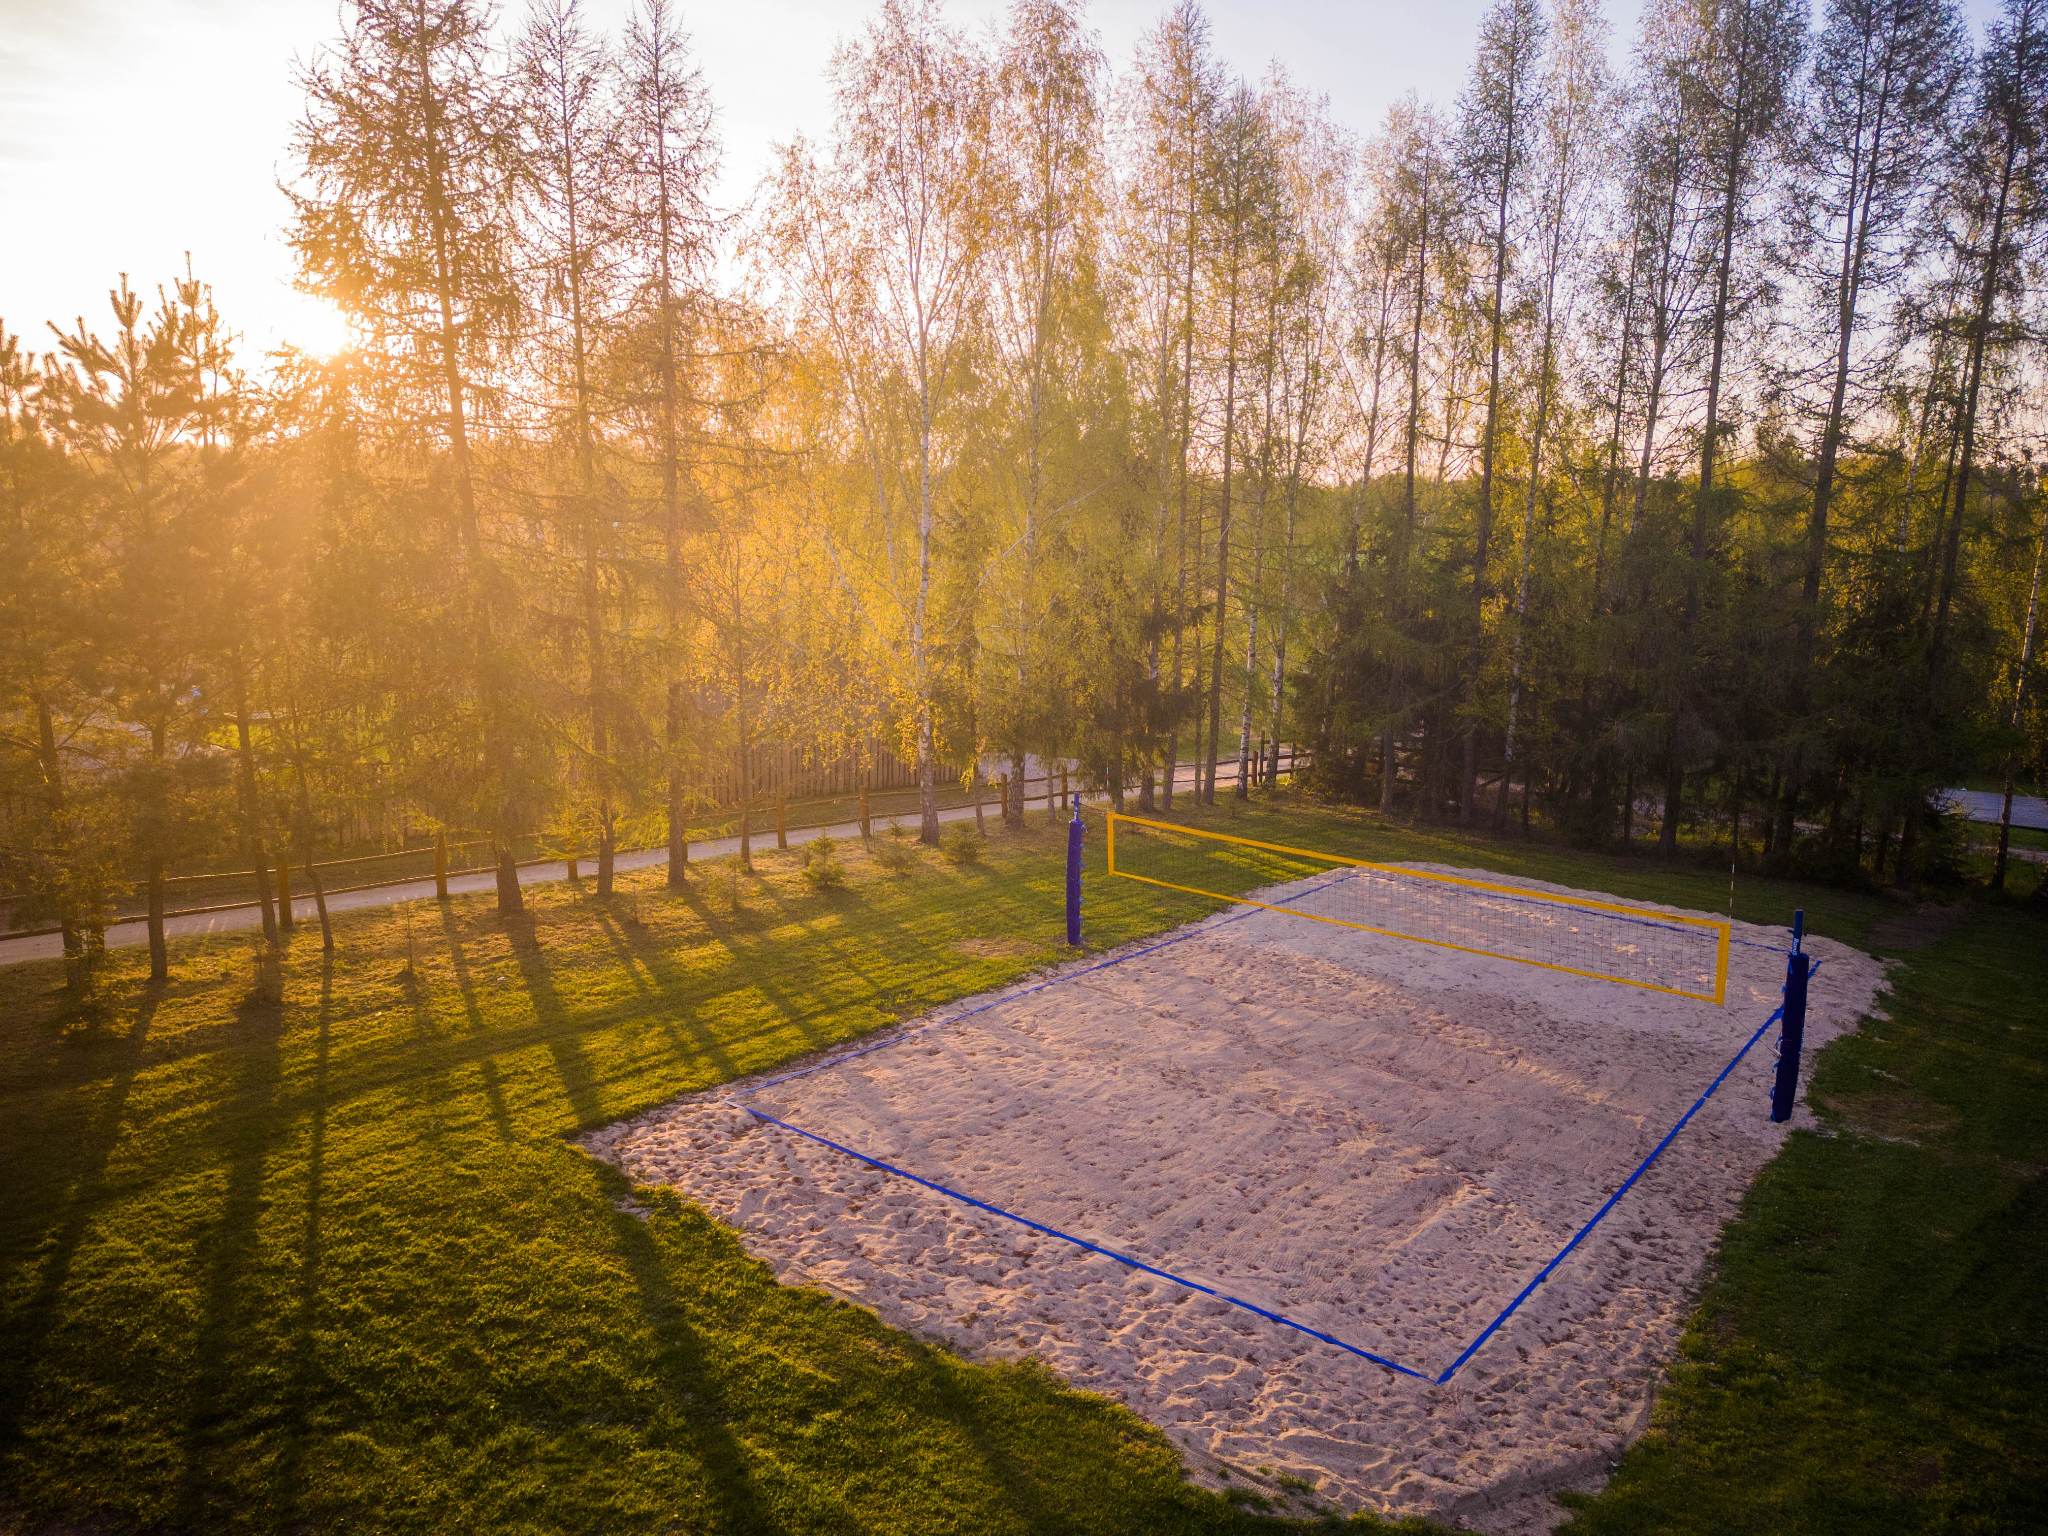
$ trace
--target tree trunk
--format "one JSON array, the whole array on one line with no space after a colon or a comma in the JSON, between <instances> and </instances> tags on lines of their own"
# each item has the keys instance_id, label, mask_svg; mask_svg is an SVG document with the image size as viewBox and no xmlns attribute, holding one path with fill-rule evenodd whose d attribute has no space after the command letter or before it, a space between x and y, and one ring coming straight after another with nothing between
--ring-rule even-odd
<instances>
[{"instance_id":1,"label":"tree trunk","mask_svg":"<svg viewBox=\"0 0 2048 1536\"><path fill-rule=\"evenodd\" d=\"M1494 510L1494 483L1504 319L1503 311L1508 258L1508 211L1514 167L1512 148L1518 104L1511 85L1506 119L1508 152L1503 155L1497 192L1492 242L1492 263L1487 396L1482 432L1479 501L1475 529L1471 615L1473 629L1461 789L1461 821L1470 827L1476 819L1478 704L1483 657L1486 572Z\"/></svg>"},{"instance_id":2,"label":"tree trunk","mask_svg":"<svg viewBox=\"0 0 2048 1536\"><path fill-rule=\"evenodd\" d=\"M37 723L37 760L43 787L43 797L47 824L56 843L56 857L68 867L74 854L65 817L66 803L61 757L58 748L52 708L39 686L30 690ZM89 947L96 951L103 948L103 928L95 926L90 947L79 927L72 897L68 895L58 904L62 951L68 968L76 968ZM74 985L84 978L73 976Z\"/></svg>"},{"instance_id":3,"label":"tree trunk","mask_svg":"<svg viewBox=\"0 0 2048 1536\"><path fill-rule=\"evenodd\" d=\"M1182 684L1184 636L1188 622L1187 603L1188 570L1193 554L1190 532L1193 349L1195 328L1193 311L1198 244L1199 186L1197 172L1200 122L1192 104L1185 118L1187 168L1184 234L1181 337L1182 367L1179 383L1180 403L1178 470L1179 555L1176 568L1176 606L1172 674L1177 693ZM1171 814L1178 778L1178 725L1168 733L1162 800L1162 811ZM1196 647L1197 694L1199 698L1200 656ZM1196 756L1198 777L1200 756L1198 740Z\"/></svg>"},{"instance_id":4,"label":"tree trunk","mask_svg":"<svg viewBox=\"0 0 2048 1536\"><path fill-rule=\"evenodd\" d=\"M1974 311L1958 430L1960 453L1941 557L1941 574L1929 651L1928 678L1930 702L1934 702L1944 660L1947 626L1954 588L1961 533L1975 462L1976 424L1990 330L1995 316L2004 256L2004 237L2019 148L2019 134L2009 130L2005 139L1998 192Z\"/></svg>"},{"instance_id":5,"label":"tree trunk","mask_svg":"<svg viewBox=\"0 0 2048 1536\"><path fill-rule=\"evenodd\" d=\"M1843 231L1841 267L1837 280L1837 332L1832 389L1815 468L1815 484L1808 525L1800 607L1797 618L1791 706L1794 716L1793 741L1786 755L1784 792L1774 812L1783 820L1783 841L1787 847L1805 765L1798 739L1798 720L1810 702L1829 514L1846 415L1847 395L1867 246L1875 168L1884 146L1886 97L1881 96L1869 151L1868 170L1861 156L1860 110L1857 139L1859 150L1851 165L1851 183L1845 205L1852 211Z\"/></svg>"},{"instance_id":6,"label":"tree trunk","mask_svg":"<svg viewBox=\"0 0 2048 1536\"><path fill-rule=\"evenodd\" d=\"M160 831L152 830L147 838L145 868L146 890L146 915L151 983L160 984L168 981L168 961L165 928L165 870ZM151 757L156 776L149 795L159 827L166 813L163 779L167 756L167 730L163 720L157 719L150 724Z\"/></svg>"},{"instance_id":7,"label":"tree trunk","mask_svg":"<svg viewBox=\"0 0 2048 1536\"><path fill-rule=\"evenodd\" d=\"M2038 538L2020 652L2016 669L2009 726L2016 744L2022 724L2026 681L2031 665L2044 552L2048 552L2048 492L2043 497L2043 526ZM2003 890L2009 858L2010 835L2018 750L2017 744L2008 747L2004 761L2002 802L1997 853L1991 885L1994 890Z\"/></svg>"},{"instance_id":8,"label":"tree trunk","mask_svg":"<svg viewBox=\"0 0 2048 1536\"><path fill-rule=\"evenodd\" d=\"M238 641L233 652L232 667L237 743L237 786L242 862L257 887L262 929L266 943L275 946L279 940L278 920L258 826L258 797L248 708L246 670Z\"/></svg>"},{"instance_id":9,"label":"tree trunk","mask_svg":"<svg viewBox=\"0 0 2048 1536\"><path fill-rule=\"evenodd\" d=\"M1220 737L1221 686L1228 593L1235 423L1239 281L1239 242L1233 238L1227 308L1224 418L1217 554L1215 633L1210 664L1207 752L1202 759L1202 804L1214 805Z\"/></svg>"},{"instance_id":10,"label":"tree trunk","mask_svg":"<svg viewBox=\"0 0 2048 1536\"><path fill-rule=\"evenodd\" d=\"M1239 726L1238 761L1235 795L1241 801L1249 798L1252 765L1252 716L1258 681L1258 651L1260 607L1263 577L1263 531L1269 494L1272 444L1272 354L1274 347L1274 305L1269 301L1268 314L1263 422L1257 497L1252 509L1253 570L1245 604L1247 623L1246 659Z\"/></svg>"}]
</instances>

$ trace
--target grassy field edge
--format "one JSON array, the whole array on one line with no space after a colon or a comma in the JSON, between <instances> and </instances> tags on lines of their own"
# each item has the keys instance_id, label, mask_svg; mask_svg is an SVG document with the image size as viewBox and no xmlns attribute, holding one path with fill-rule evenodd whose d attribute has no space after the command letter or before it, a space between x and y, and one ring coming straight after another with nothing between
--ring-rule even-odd
<instances>
[{"instance_id":1,"label":"grassy field edge","mask_svg":"<svg viewBox=\"0 0 2048 1536\"><path fill-rule=\"evenodd\" d=\"M686 1092L787 1063L1059 961L1060 833L1038 812L1029 832L992 837L971 860L914 851L900 872L849 846L845 889L812 889L799 852L704 867L680 898L641 871L605 906L578 885L537 888L529 917L501 923L481 897L344 916L332 966L303 929L287 957L281 1003L254 992L247 936L176 945L171 985L148 990L134 954L119 957L96 1019L61 1019L50 965L0 975L0 1522L28 1529L672 1529L1224 1530L1267 1526L1257 1493L1218 1496L1190 1487L1163 1436L1032 1367L972 1366L825 1296L777 1286L725 1230L667 1196L647 1221L622 1208L623 1182L565 1139ZM1823 1052L1812 1090L1824 1129L1792 1138L1732 1226L1651 1428L1601 1496L1576 1502L1573 1530L2011 1529L2041 1513L2041 1447L2028 1389L2042 1374L2038 1254L2048 1248L2042 1185L2044 924L2015 903L1962 902L1927 922L1883 896L1743 878L1734 915L1779 924L1802 905L1815 931L1900 957L1885 1019ZM1713 911L1729 906L1726 874L1383 822L1362 813L1258 800L1204 814L1217 825L1381 857L1461 864ZM1198 916L1209 903L1091 880L1090 946L1105 949Z\"/></svg>"}]
</instances>

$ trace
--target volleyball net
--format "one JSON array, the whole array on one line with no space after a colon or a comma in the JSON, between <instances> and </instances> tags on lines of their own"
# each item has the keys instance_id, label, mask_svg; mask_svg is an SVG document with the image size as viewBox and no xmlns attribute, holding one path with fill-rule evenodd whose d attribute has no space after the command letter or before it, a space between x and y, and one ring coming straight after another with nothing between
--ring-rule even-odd
<instances>
[{"instance_id":1,"label":"volleyball net","mask_svg":"<svg viewBox=\"0 0 2048 1536\"><path fill-rule=\"evenodd\" d=\"M1109 876L1239 905L1262 908L1293 918L1719 1005L1725 1002L1730 931L1728 922L1503 882L1277 844L1114 812L1108 819L1107 870Z\"/></svg>"}]
</instances>

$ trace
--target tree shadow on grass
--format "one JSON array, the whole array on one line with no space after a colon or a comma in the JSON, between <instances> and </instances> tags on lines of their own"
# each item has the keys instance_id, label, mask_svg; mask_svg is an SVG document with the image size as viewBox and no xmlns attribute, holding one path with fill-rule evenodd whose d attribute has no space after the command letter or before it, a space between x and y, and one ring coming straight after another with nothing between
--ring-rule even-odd
<instances>
[{"instance_id":1,"label":"tree shadow on grass","mask_svg":"<svg viewBox=\"0 0 2048 1536\"><path fill-rule=\"evenodd\" d=\"M322 961L320 997L316 1021L305 1175L305 1210L299 1245L297 1283L289 1349L288 1381L281 1434L283 1444L273 1481L272 1504L284 1529L297 1526L303 1490L305 1460L320 1377L317 1340L323 1236L323 1186L327 1109L325 1094L333 1012L333 957L325 954Z\"/></svg>"},{"instance_id":2,"label":"tree shadow on grass","mask_svg":"<svg viewBox=\"0 0 2048 1536\"><path fill-rule=\"evenodd\" d=\"M505 924L509 944L538 1017L546 1026L545 1039L579 1130L599 1124L603 1118L597 1081L580 1040L580 1031L561 998L529 917L515 917Z\"/></svg>"},{"instance_id":3,"label":"tree shadow on grass","mask_svg":"<svg viewBox=\"0 0 2048 1536\"><path fill-rule=\"evenodd\" d=\"M972 1447L987 1486L999 1490L1006 1510L1027 1530L1200 1528L1191 1506L1206 1501L1178 1476L1179 1454L1163 1443L1163 1435L1108 1399L1077 1391L1035 1359L980 1365L964 1362L929 1340L914 1339L907 1348L941 1415L958 1429ZM1150 1480L1134 1476L1129 1457L1149 1451L1157 1459L1161 1498L1145 1498ZM1016 1410L1001 1403L1004 1396L1020 1400L1030 1414L1021 1437Z\"/></svg>"},{"instance_id":4,"label":"tree shadow on grass","mask_svg":"<svg viewBox=\"0 0 2048 1536\"><path fill-rule=\"evenodd\" d=\"M1037 967L1031 964L1001 967L995 974L980 974L957 943L935 943L917 920L920 913L936 913L950 929L962 914L983 918L981 927L1006 937L1029 933L1035 925L1046 929L1046 943L1051 943L1051 923L1062 920L1057 911L1049 920L1020 883L997 870L979 867L966 870L930 868L911 878L941 881L942 889L905 896L881 911L870 906L872 926L855 930L874 949L884 948L887 926L897 931L898 973L886 984L861 968L848 941L837 932L807 932L807 940L820 944L846 974L862 976L889 1011L903 1017L949 1004L978 991L1010 985ZM1041 960L1036 942L1026 938L1025 958ZM984 935L972 932L954 935L955 939L974 939Z\"/></svg>"},{"instance_id":5,"label":"tree shadow on grass","mask_svg":"<svg viewBox=\"0 0 2048 1536\"><path fill-rule=\"evenodd\" d=\"M697 1330L690 1323L686 1304L676 1291L648 1222L615 1204L625 1179L607 1166L592 1165L612 1202L613 1235L637 1290L639 1306L654 1342L653 1381L677 1421L689 1426L691 1445L728 1529L745 1530L770 1528L773 1524L764 1508L744 1449L729 1427L741 1415L727 1403L718 1374L711 1368Z\"/></svg>"},{"instance_id":6,"label":"tree shadow on grass","mask_svg":"<svg viewBox=\"0 0 2048 1536\"><path fill-rule=\"evenodd\" d=\"M263 1185L268 1156L281 1128L278 1107L284 1013L279 1004L250 998L239 1005L244 1039L234 1055L234 1083L219 1095L212 1140L225 1151L227 1183L218 1218L197 1247L204 1271L201 1323L192 1349L197 1367L183 1439L183 1466L172 1526L190 1529L226 1516L243 1498L233 1485L245 1467L222 1465L242 1441L235 1422L249 1407L253 1384L268 1373L249 1369L254 1301L264 1290L247 1282L260 1248L259 1226L264 1210Z\"/></svg>"},{"instance_id":7,"label":"tree shadow on grass","mask_svg":"<svg viewBox=\"0 0 2048 1536\"><path fill-rule=\"evenodd\" d=\"M440 905L440 917L444 941L470 1030L473 1034L483 1032L485 1025L474 981L452 909L445 903Z\"/></svg>"},{"instance_id":8,"label":"tree shadow on grass","mask_svg":"<svg viewBox=\"0 0 2048 1536\"><path fill-rule=\"evenodd\" d=\"M909 1345L911 1356L945 1418L954 1424L972 1447L988 1484L1001 1490L1005 1504L1026 1529L1036 1531L1073 1527L1075 1513L1049 1494L1043 1468L1017 1456L1004 1435L990 1431L987 1402L967 1389L961 1375L963 1367L926 1340L915 1340ZM1041 1390L1058 1391L1047 1371L1031 1384ZM1003 1364L990 1370L1024 1375L1025 1367Z\"/></svg>"},{"instance_id":9,"label":"tree shadow on grass","mask_svg":"<svg viewBox=\"0 0 2048 1536\"><path fill-rule=\"evenodd\" d=\"M719 1081L731 1080L740 1071L717 1032L698 1028L686 1036L667 1003L686 996L692 979L678 969L666 951L643 929L625 930L610 913L601 913L599 919L602 931L648 1004L654 1009L653 1016L669 1039L679 1060L701 1057L711 1062Z\"/></svg>"},{"instance_id":10,"label":"tree shadow on grass","mask_svg":"<svg viewBox=\"0 0 2048 1536\"><path fill-rule=\"evenodd\" d=\"M0 1449L15 1443L30 1408L32 1374L52 1331L79 1248L105 1192L106 1171L121 1130L123 1112L143 1060L147 1036L162 995L158 989L140 991L130 1025L114 1053L99 1102L84 1114L76 1136L66 1136L76 1171L64 1199L63 1214L54 1231L43 1243L44 1257L35 1287L12 1321L4 1347L13 1388L0 1394Z\"/></svg>"},{"instance_id":11,"label":"tree shadow on grass","mask_svg":"<svg viewBox=\"0 0 2048 1536\"><path fill-rule=\"evenodd\" d=\"M440 909L443 937L471 1036L484 1034L485 1026L472 975L459 931L449 908L444 903ZM515 1138L494 1059L490 1054L480 1054L476 1059L493 1123L500 1140L508 1142ZM425 994L424 982L416 987L416 995L423 999Z\"/></svg>"},{"instance_id":12,"label":"tree shadow on grass","mask_svg":"<svg viewBox=\"0 0 2048 1536\"><path fill-rule=\"evenodd\" d=\"M747 988L757 992L814 1050L829 1041L814 1023L818 1007L794 996L774 979L788 965L788 956L764 935L721 915L706 899L703 892L695 887L676 894L715 942L726 951Z\"/></svg>"}]
</instances>

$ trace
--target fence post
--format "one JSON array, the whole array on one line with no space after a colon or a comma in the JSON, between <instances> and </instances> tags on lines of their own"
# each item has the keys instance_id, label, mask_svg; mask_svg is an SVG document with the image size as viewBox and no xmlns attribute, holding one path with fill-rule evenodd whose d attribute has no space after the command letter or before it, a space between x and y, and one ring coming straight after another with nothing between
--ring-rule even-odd
<instances>
[{"instance_id":1,"label":"fence post","mask_svg":"<svg viewBox=\"0 0 2048 1536\"><path fill-rule=\"evenodd\" d=\"M1059 788L1060 804L1061 809L1066 809L1071 802L1069 792L1067 769L1063 766L1060 772Z\"/></svg>"},{"instance_id":2,"label":"fence post","mask_svg":"<svg viewBox=\"0 0 2048 1536\"><path fill-rule=\"evenodd\" d=\"M1082 940L1082 852L1084 831L1079 804L1075 801L1068 827L1066 886L1066 936L1069 947L1080 947Z\"/></svg>"},{"instance_id":3,"label":"fence post","mask_svg":"<svg viewBox=\"0 0 2048 1536\"><path fill-rule=\"evenodd\" d=\"M281 855L277 861L276 888L280 926L285 930L291 930L294 925L289 863L287 858Z\"/></svg>"},{"instance_id":4,"label":"fence post","mask_svg":"<svg viewBox=\"0 0 2048 1536\"><path fill-rule=\"evenodd\" d=\"M1795 912L1793 928L1793 947L1788 959L1783 1005L1778 1061L1771 1102L1771 1121L1781 1123L1790 1118L1796 1098L1807 1002L1810 959L1803 951L1803 909Z\"/></svg>"},{"instance_id":5,"label":"fence post","mask_svg":"<svg viewBox=\"0 0 2048 1536\"><path fill-rule=\"evenodd\" d=\"M434 862L434 876L437 900L444 902L449 899L448 886L448 856L445 829L437 832Z\"/></svg>"},{"instance_id":6,"label":"fence post","mask_svg":"<svg viewBox=\"0 0 2048 1536\"><path fill-rule=\"evenodd\" d=\"M787 824L787 794L778 794L776 805L776 834L778 851L788 849Z\"/></svg>"}]
</instances>

